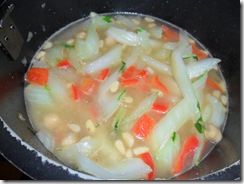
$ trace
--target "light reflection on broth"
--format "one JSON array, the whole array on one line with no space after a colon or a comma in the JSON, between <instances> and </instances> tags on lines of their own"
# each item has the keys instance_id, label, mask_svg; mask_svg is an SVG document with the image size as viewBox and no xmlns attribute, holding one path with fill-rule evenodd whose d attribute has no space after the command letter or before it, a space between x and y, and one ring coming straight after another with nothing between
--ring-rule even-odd
<instances>
[{"instance_id":1,"label":"light reflection on broth","mask_svg":"<svg viewBox=\"0 0 244 184\"><path fill-rule=\"evenodd\" d=\"M143 15L117 14L98 14L91 18L78 21L63 29L46 41L39 52L33 60L26 76L25 99L28 113L34 129L38 132L37 136L46 147L63 162L75 169L89 173L99 178L108 179L149 179L164 178L169 179L184 172L200 162L213 148L215 144L221 140L223 131L227 116L228 104L228 95L224 79L218 66L219 59L214 58L191 36L177 27L159 19Z\"/></svg>"}]
</instances>

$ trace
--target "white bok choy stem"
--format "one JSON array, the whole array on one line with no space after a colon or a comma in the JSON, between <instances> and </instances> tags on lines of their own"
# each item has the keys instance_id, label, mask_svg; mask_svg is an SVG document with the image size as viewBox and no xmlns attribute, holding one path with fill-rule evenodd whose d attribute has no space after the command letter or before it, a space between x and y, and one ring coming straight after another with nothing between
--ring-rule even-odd
<instances>
[{"instance_id":1,"label":"white bok choy stem","mask_svg":"<svg viewBox=\"0 0 244 184\"><path fill-rule=\"evenodd\" d=\"M56 46L54 47L49 49L46 54L45 57L46 63L47 63L49 67L56 67L57 61L62 59L64 54L64 47L62 46Z\"/></svg>"},{"instance_id":2,"label":"white bok choy stem","mask_svg":"<svg viewBox=\"0 0 244 184\"><path fill-rule=\"evenodd\" d=\"M140 41L140 45L142 49L144 52L144 53L149 54L151 51L151 45L149 40L148 33L145 29L139 28L138 27L137 33Z\"/></svg>"},{"instance_id":3,"label":"white bok choy stem","mask_svg":"<svg viewBox=\"0 0 244 184\"><path fill-rule=\"evenodd\" d=\"M196 94L197 99L200 104L202 104L203 95L203 91L206 85L206 80L208 76L208 73L206 73L201 76L192 84Z\"/></svg>"},{"instance_id":4,"label":"white bok choy stem","mask_svg":"<svg viewBox=\"0 0 244 184\"><path fill-rule=\"evenodd\" d=\"M113 115L118 108L120 104L121 100L122 101L124 94L125 96L126 91L125 90L121 92L120 92L115 95L114 95L113 99L112 99L108 101L104 104L102 104L103 106L103 119L107 120L109 118Z\"/></svg>"},{"instance_id":5,"label":"white bok choy stem","mask_svg":"<svg viewBox=\"0 0 244 184\"><path fill-rule=\"evenodd\" d=\"M122 125L122 129L127 130L127 131L131 129L133 126L134 125L133 120L137 119L143 115L143 114L151 109L153 104L158 96L158 92L155 92L153 93L142 101L135 111L131 113L131 115L123 120L121 123Z\"/></svg>"},{"instance_id":6,"label":"white bok choy stem","mask_svg":"<svg viewBox=\"0 0 244 184\"><path fill-rule=\"evenodd\" d=\"M186 68L189 78L192 79L196 77L198 77L206 72L207 72L212 69L221 61L220 59L212 58L206 58L204 59L203 59L199 61L190 63L191 64L186 65Z\"/></svg>"},{"instance_id":7,"label":"white bok choy stem","mask_svg":"<svg viewBox=\"0 0 244 184\"><path fill-rule=\"evenodd\" d=\"M55 142L53 137L49 134L45 132L41 131L40 131L36 133L36 135L42 143L49 151L53 152L54 148L54 146Z\"/></svg>"},{"instance_id":8,"label":"white bok choy stem","mask_svg":"<svg viewBox=\"0 0 244 184\"><path fill-rule=\"evenodd\" d=\"M205 59L192 63L185 65L186 71L190 79L192 79L200 76L214 68L221 60L220 59L212 58L205 58ZM151 67L164 73L170 75L172 75L172 72L170 66L167 65L147 55L143 54L141 54L140 58L146 63L150 65Z\"/></svg>"},{"instance_id":9,"label":"white bok choy stem","mask_svg":"<svg viewBox=\"0 0 244 184\"><path fill-rule=\"evenodd\" d=\"M91 21L94 26L99 29L103 31L107 29L108 29L109 26L111 26L112 22L108 22L104 20L105 17L104 16L96 15L97 16L93 17Z\"/></svg>"},{"instance_id":10,"label":"white bok choy stem","mask_svg":"<svg viewBox=\"0 0 244 184\"><path fill-rule=\"evenodd\" d=\"M107 53L94 61L85 65L84 67L84 71L88 73L92 73L96 72L100 70L102 70L111 66L115 64L117 64L121 61L121 57L122 47L119 45L115 47Z\"/></svg>"},{"instance_id":11,"label":"white bok choy stem","mask_svg":"<svg viewBox=\"0 0 244 184\"><path fill-rule=\"evenodd\" d=\"M118 42L122 44L132 46L136 46L140 45L140 40L138 36L135 32L131 32L124 29L119 28L115 27L109 27L109 28L106 33L107 35L108 36L112 38Z\"/></svg>"},{"instance_id":12,"label":"white bok choy stem","mask_svg":"<svg viewBox=\"0 0 244 184\"><path fill-rule=\"evenodd\" d=\"M124 159L115 165L109 168L105 168L100 165L99 165L87 157L81 154L77 160L78 162L78 166L79 170L82 170L99 178L104 179L119 179L134 180L143 178L146 179L148 172L149 174L152 170L146 163L139 158L134 158Z\"/></svg>"},{"instance_id":13,"label":"white bok choy stem","mask_svg":"<svg viewBox=\"0 0 244 184\"><path fill-rule=\"evenodd\" d=\"M156 151L156 155L161 149L163 149L165 145L169 140L173 134L173 132L176 132L191 116L191 111L189 107L189 105L185 97L180 102L175 105L166 115L166 116L161 119L155 126L152 131L150 138L153 145Z\"/></svg>"},{"instance_id":14,"label":"white bok choy stem","mask_svg":"<svg viewBox=\"0 0 244 184\"><path fill-rule=\"evenodd\" d=\"M184 42L183 44L180 44L180 46L172 52L171 59L171 69L173 76L175 79L181 91L182 95L186 100L189 105L190 110L191 108L191 113L194 120L195 122L200 116L200 112L197 106L198 103L195 91L193 87L190 79L187 72L182 56L187 46ZM184 34L182 33L180 34L181 40L185 40L187 36Z\"/></svg>"},{"instance_id":15,"label":"white bok choy stem","mask_svg":"<svg viewBox=\"0 0 244 184\"><path fill-rule=\"evenodd\" d=\"M172 75L171 71L170 66L167 65L147 55L143 54L141 54L140 57L142 60L144 62L151 66L153 68L159 71L164 73L165 74Z\"/></svg>"},{"instance_id":16,"label":"white bok choy stem","mask_svg":"<svg viewBox=\"0 0 244 184\"><path fill-rule=\"evenodd\" d=\"M33 103L37 104L50 105L53 103L53 100L49 92L45 88L45 87L29 84L24 90L25 99L26 99L28 103Z\"/></svg>"},{"instance_id":17,"label":"white bok choy stem","mask_svg":"<svg viewBox=\"0 0 244 184\"><path fill-rule=\"evenodd\" d=\"M104 157L102 161L102 163L108 163L116 161L122 159L122 156L114 146L114 145L109 136L108 137L108 132L105 132L107 133L99 134L95 137L86 137L82 139L78 142L61 148L57 148L55 151L55 155L69 165L77 166L77 158L81 155L91 156L92 157L95 153L101 157ZM109 154L109 158L105 156Z\"/></svg>"},{"instance_id":18,"label":"white bok choy stem","mask_svg":"<svg viewBox=\"0 0 244 184\"><path fill-rule=\"evenodd\" d=\"M93 175L101 179L137 179L146 178L147 174L151 172L151 168L140 159L138 158L127 159L123 159L122 156L115 147L108 134L101 134L96 137L83 139L76 143L66 147L59 149L55 152L58 157L63 159L67 164L71 165L75 165L78 169ZM99 164L95 163L95 162L86 156L90 155L94 155L94 153L98 154L101 157L103 157L103 161ZM101 164L107 162L118 162L113 166L107 166L105 167Z\"/></svg>"},{"instance_id":19,"label":"white bok choy stem","mask_svg":"<svg viewBox=\"0 0 244 184\"><path fill-rule=\"evenodd\" d=\"M99 90L99 100L101 104L106 103L109 99L110 98L106 95L110 88L113 83L119 79L121 73L122 72L118 70L112 74L104 81L102 83ZM125 68L128 68L135 63L138 57L140 52L140 48L139 47L135 47L132 52L131 56L128 57L125 62L126 63Z\"/></svg>"},{"instance_id":20,"label":"white bok choy stem","mask_svg":"<svg viewBox=\"0 0 244 184\"><path fill-rule=\"evenodd\" d=\"M211 114L209 122L216 126L218 128L223 131L223 125L221 128L221 126L223 123L225 119L225 117L226 109L218 99L210 94L207 94L207 98L209 103L211 104L212 110L212 114Z\"/></svg>"},{"instance_id":21,"label":"white bok choy stem","mask_svg":"<svg viewBox=\"0 0 244 184\"><path fill-rule=\"evenodd\" d=\"M156 155L157 154L159 154L162 149L164 149L165 144L167 143L173 134L175 132L189 120L192 116L191 110L187 101L186 98L184 98L174 106L166 115L166 116L161 119L156 125L153 129L152 133L150 138L152 143L157 151ZM195 89L197 97L198 99L198 96L200 101L203 95L203 90L200 90L204 88L206 79L207 73L206 74L202 76L197 80L193 83L194 91Z\"/></svg>"},{"instance_id":22,"label":"white bok choy stem","mask_svg":"<svg viewBox=\"0 0 244 184\"><path fill-rule=\"evenodd\" d=\"M203 153L203 149L205 144L205 138L204 134L197 134L197 137L199 141L199 145L195 152L193 161L194 163L192 164L197 165L199 164L201 160L200 160Z\"/></svg>"},{"instance_id":23,"label":"white bok choy stem","mask_svg":"<svg viewBox=\"0 0 244 184\"><path fill-rule=\"evenodd\" d=\"M95 27L92 23L88 28L86 40L84 40L77 38L75 44L75 49L80 60L85 61L89 60L90 59L95 55L98 53L99 49L99 37Z\"/></svg>"},{"instance_id":24,"label":"white bok choy stem","mask_svg":"<svg viewBox=\"0 0 244 184\"><path fill-rule=\"evenodd\" d=\"M154 163L160 166L164 165L165 166L169 168L171 168L173 164L180 149L181 144L180 143L180 137L176 132L174 136L174 140L172 139L173 135L171 135L171 139L165 144L164 149L162 149L155 154L155 157L157 161L158 162Z\"/></svg>"},{"instance_id":25,"label":"white bok choy stem","mask_svg":"<svg viewBox=\"0 0 244 184\"><path fill-rule=\"evenodd\" d=\"M136 30L138 26L132 21L126 17L122 15L116 15L116 19L124 25L128 27L129 29Z\"/></svg>"},{"instance_id":26,"label":"white bok choy stem","mask_svg":"<svg viewBox=\"0 0 244 184\"><path fill-rule=\"evenodd\" d=\"M78 71L81 72L83 71L83 66L81 62L81 61L77 55L77 53L75 49L68 49L67 52L68 53L71 65Z\"/></svg>"},{"instance_id":27,"label":"white bok choy stem","mask_svg":"<svg viewBox=\"0 0 244 184\"><path fill-rule=\"evenodd\" d=\"M67 88L67 86L61 81L59 76L57 76L54 72L50 71L49 73L49 77L48 82L49 92L53 99L57 99L62 101L63 100L67 100L67 98L69 95Z\"/></svg>"}]
</instances>

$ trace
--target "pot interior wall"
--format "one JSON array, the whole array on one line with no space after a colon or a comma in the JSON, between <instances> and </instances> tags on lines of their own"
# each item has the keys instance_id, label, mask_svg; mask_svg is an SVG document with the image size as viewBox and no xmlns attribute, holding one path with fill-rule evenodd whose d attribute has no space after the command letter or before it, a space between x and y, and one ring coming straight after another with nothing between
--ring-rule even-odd
<instances>
[{"instance_id":1,"label":"pot interior wall","mask_svg":"<svg viewBox=\"0 0 244 184\"><path fill-rule=\"evenodd\" d=\"M241 152L240 147L241 134L240 101L240 3L226 0L216 1L178 1L174 0L170 1L151 0L117 1L110 0L106 1L98 1L94 0L86 1L68 1L60 0L57 4L57 1L6 1L15 5L14 11L11 13L11 17L14 21L22 35L25 41L19 57L16 61L11 61L0 51L0 73L0 116L4 121L22 140L47 157L57 161L42 145L34 135L31 130L31 126L26 113L23 95L24 75L33 56L38 49L48 37L61 28L71 22L86 16L92 11L100 13L119 11L124 12L133 12L146 14L158 17L177 25L186 30L200 41L211 52L213 56L221 59L221 67L227 82L229 95L230 99L229 103L229 114L223 140L219 143L210 155L197 167L175 179L191 179L206 176L206 179L218 179L218 177L210 174L231 165L240 159ZM57 178L52 178L52 175L45 174L41 176L39 172L31 171L24 163L17 159L14 155L18 154L18 157L27 157L26 153L13 151L15 145L4 145L9 138L0 136L1 144L0 151L19 168L35 179L42 179L73 178L70 176L59 176L52 174ZM28 33L33 33L33 38L27 43ZM0 122L0 129L5 129L2 121ZM20 113L26 120L21 120ZM80 179L76 175L73 179ZM22 63L26 60L27 64Z\"/></svg>"}]
</instances>

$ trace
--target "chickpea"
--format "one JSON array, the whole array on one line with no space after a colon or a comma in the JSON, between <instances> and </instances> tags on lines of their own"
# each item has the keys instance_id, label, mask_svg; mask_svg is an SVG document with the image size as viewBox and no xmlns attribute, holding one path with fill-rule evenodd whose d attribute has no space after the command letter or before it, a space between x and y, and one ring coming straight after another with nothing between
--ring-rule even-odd
<instances>
[{"instance_id":1,"label":"chickpea","mask_svg":"<svg viewBox=\"0 0 244 184\"><path fill-rule=\"evenodd\" d=\"M214 125L213 124L209 124L206 128L204 132L204 134L206 138L207 139L212 142L216 142L215 143L219 142L222 138L222 134L220 130Z\"/></svg>"}]
</instances>

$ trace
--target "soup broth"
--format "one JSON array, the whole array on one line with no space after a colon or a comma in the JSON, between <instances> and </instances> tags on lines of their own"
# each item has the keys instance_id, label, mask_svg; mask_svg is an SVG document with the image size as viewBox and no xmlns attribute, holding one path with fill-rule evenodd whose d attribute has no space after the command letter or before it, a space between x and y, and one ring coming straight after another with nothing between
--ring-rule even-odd
<instances>
[{"instance_id":1,"label":"soup broth","mask_svg":"<svg viewBox=\"0 0 244 184\"><path fill-rule=\"evenodd\" d=\"M45 147L49 150L64 163L74 169L88 173L102 179L143 179L150 180L158 178L169 179L186 171L200 162L213 148L221 140L227 116L228 104L228 96L225 82L218 64L220 59L212 58L211 54L195 39L185 31L165 21L150 16L130 14L99 14L91 13L89 17L78 21L57 32L44 43L33 59L25 77L26 81L24 92L27 110L31 122L36 134Z\"/></svg>"}]
</instances>

